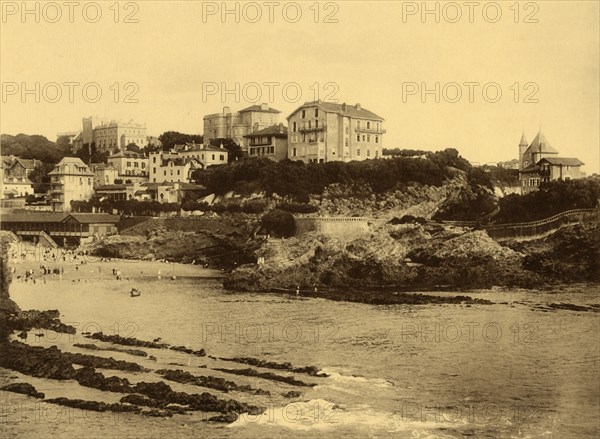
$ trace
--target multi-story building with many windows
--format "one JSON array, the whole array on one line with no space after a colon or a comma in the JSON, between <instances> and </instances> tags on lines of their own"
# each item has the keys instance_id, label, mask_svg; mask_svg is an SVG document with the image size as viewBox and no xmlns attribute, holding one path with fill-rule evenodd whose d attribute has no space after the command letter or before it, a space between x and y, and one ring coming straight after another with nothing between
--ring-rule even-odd
<instances>
[{"instance_id":1,"label":"multi-story building with many windows","mask_svg":"<svg viewBox=\"0 0 600 439\"><path fill-rule=\"evenodd\" d=\"M382 156L383 136L386 130L382 127L384 119L369 110L362 108L360 104L352 105L315 101L305 103L288 116L288 158L292 160L302 160L306 162L318 162L364 160L378 158Z\"/></svg>"},{"instance_id":2,"label":"multi-story building with many windows","mask_svg":"<svg viewBox=\"0 0 600 439\"><path fill-rule=\"evenodd\" d=\"M288 150L288 129L281 123L277 124L244 136L249 139L248 154L249 158L258 157L262 157L277 161L283 160L287 158Z\"/></svg>"},{"instance_id":3,"label":"multi-story building with many windows","mask_svg":"<svg viewBox=\"0 0 600 439\"><path fill-rule=\"evenodd\" d=\"M264 103L259 105L253 105L238 112L232 113L229 107L224 107L222 113L211 114L204 116L204 143L209 144L211 140L222 138L231 139L240 146L242 150L247 151L248 141L244 136L251 133L268 127L278 123L280 111L270 107L268 104Z\"/></svg>"},{"instance_id":4,"label":"multi-story building with many windows","mask_svg":"<svg viewBox=\"0 0 600 439\"><path fill-rule=\"evenodd\" d=\"M74 157L64 157L49 174L51 181L51 202L53 211L69 212L71 209L71 201L85 201L90 199L93 194L93 185L94 175L81 159Z\"/></svg>"},{"instance_id":5,"label":"multi-story building with many windows","mask_svg":"<svg viewBox=\"0 0 600 439\"><path fill-rule=\"evenodd\" d=\"M90 145L94 143L98 152L108 152L113 153L125 147L130 144L134 144L140 147L145 147L148 143L148 138L145 124L136 123L132 120L125 123L92 116L87 118L82 118L82 131L73 138L73 151L76 152L85 145Z\"/></svg>"}]
</instances>

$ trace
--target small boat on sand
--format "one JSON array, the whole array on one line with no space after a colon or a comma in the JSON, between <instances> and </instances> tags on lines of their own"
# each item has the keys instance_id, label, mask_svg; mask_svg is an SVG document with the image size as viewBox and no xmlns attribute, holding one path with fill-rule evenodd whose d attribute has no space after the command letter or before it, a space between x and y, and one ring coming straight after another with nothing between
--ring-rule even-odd
<instances>
[{"instance_id":1,"label":"small boat on sand","mask_svg":"<svg viewBox=\"0 0 600 439\"><path fill-rule=\"evenodd\" d=\"M132 288L131 292L130 290L130 296L133 297L137 297L141 295L141 291L135 288Z\"/></svg>"}]
</instances>

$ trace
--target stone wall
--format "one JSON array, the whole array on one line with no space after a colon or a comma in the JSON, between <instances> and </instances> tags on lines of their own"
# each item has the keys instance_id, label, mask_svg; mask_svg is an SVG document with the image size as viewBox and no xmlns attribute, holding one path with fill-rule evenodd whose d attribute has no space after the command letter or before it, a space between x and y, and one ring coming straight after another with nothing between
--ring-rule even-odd
<instances>
[{"instance_id":1,"label":"stone wall","mask_svg":"<svg viewBox=\"0 0 600 439\"><path fill-rule=\"evenodd\" d=\"M360 217L295 217L296 227L296 234L297 236L312 232L328 236L333 236L341 238L355 238L370 232L370 225L375 224L384 224L389 220Z\"/></svg>"}]
</instances>

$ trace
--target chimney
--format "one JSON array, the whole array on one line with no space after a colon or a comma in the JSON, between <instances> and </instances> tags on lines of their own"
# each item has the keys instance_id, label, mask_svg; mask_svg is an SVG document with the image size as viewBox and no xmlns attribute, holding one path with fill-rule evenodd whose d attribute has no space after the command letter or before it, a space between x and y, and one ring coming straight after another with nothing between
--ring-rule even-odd
<instances>
[{"instance_id":1,"label":"chimney","mask_svg":"<svg viewBox=\"0 0 600 439\"><path fill-rule=\"evenodd\" d=\"M269 110L269 104L267 103L262 103L260 107L261 109L261 110L265 111Z\"/></svg>"},{"instance_id":2,"label":"chimney","mask_svg":"<svg viewBox=\"0 0 600 439\"><path fill-rule=\"evenodd\" d=\"M357 103L355 107L356 107L356 109L360 111L361 110L361 106L360 103Z\"/></svg>"},{"instance_id":3,"label":"chimney","mask_svg":"<svg viewBox=\"0 0 600 439\"><path fill-rule=\"evenodd\" d=\"M284 132L283 127L283 123L280 122L279 125L279 133L283 133Z\"/></svg>"},{"instance_id":4,"label":"chimney","mask_svg":"<svg viewBox=\"0 0 600 439\"><path fill-rule=\"evenodd\" d=\"M224 149L224 146L222 142L220 145L220 149Z\"/></svg>"},{"instance_id":5,"label":"chimney","mask_svg":"<svg viewBox=\"0 0 600 439\"><path fill-rule=\"evenodd\" d=\"M347 108L346 103L343 103L342 106L342 111L346 112L347 110Z\"/></svg>"},{"instance_id":6,"label":"chimney","mask_svg":"<svg viewBox=\"0 0 600 439\"><path fill-rule=\"evenodd\" d=\"M255 122L253 126L253 132L259 131L258 130L259 126L258 122Z\"/></svg>"}]
</instances>

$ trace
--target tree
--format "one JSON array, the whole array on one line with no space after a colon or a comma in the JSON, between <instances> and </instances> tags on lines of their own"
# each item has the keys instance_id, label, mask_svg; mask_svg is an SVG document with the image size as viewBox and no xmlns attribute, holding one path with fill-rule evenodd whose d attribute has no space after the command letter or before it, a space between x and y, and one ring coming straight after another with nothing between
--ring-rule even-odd
<instances>
[{"instance_id":1,"label":"tree","mask_svg":"<svg viewBox=\"0 0 600 439\"><path fill-rule=\"evenodd\" d=\"M231 139L225 138L217 138L210 141L211 146L218 147L222 145L228 152L228 162L233 162L239 160L243 157L243 154L240 146Z\"/></svg>"},{"instance_id":2,"label":"tree","mask_svg":"<svg viewBox=\"0 0 600 439\"><path fill-rule=\"evenodd\" d=\"M140 153L141 151L140 147L134 143L129 143L125 148L126 151L132 151L130 152Z\"/></svg>"},{"instance_id":3,"label":"tree","mask_svg":"<svg viewBox=\"0 0 600 439\"><path fill-rule=\"evenodd\" d=\"M294 235L296 230L295 220L291 213L278 209L274 209L262 216L261 223L262 227L266 232L279 237L290 237Z\"/></svg>"},{"instance_id":4,"label":"tree","mask_svg":"<svg viewBox=\"0 0 600 439\"><path fill-rule=\"evenodd\" d=\"M181 144L192 143L203 144L203 135L191 135L173 131L167 131L159 136L158 138L162 144L162 150L167 151L171 150L176 144Z\"/></svg>"}]
</instances>

